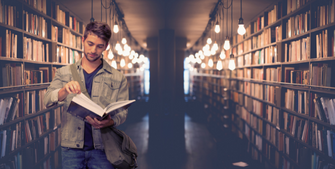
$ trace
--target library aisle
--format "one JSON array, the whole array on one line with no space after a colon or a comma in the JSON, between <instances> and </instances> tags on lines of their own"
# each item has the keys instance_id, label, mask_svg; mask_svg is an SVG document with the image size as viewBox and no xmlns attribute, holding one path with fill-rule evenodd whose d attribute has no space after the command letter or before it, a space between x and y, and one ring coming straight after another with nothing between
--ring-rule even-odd
<instances>
[{"instance_id":1,"label":"library aisle","mask_svg":"<svg viewBox=\"0 0 335 169\"><path fill-rule=\"evenodd\" d=\"M248 169L263 169L257 163L251 159L250 155L246 152L247 148L243 142L233 134L225 133L224 137L218 138L223 135L212 129L211 128L206 121L203 110L193 111L197 108L186 103L189 112L185 112L185 118L184 116L185 123L184 127L185 133L185 150L181 149L173 153L162 152L159 154L153 154L153 156L163 156L167 160L161 161L157 161L153 159L148 151L150 147L149 138L149 120L150 116L149 113L143 112L141 108L135 106L130 108L127 121L118 128L123 129L133 140L137 146L138 150L138 169L163 169L167 168L182 169L237 169L241 168ZM244 167L234 166L233 163L239 163L245 162L248 166ZM165 139L171 140L175 139L168 136L170 138L163 138ZM172 158L175 162L170 163Z\"/></svg>"}]
</instances>

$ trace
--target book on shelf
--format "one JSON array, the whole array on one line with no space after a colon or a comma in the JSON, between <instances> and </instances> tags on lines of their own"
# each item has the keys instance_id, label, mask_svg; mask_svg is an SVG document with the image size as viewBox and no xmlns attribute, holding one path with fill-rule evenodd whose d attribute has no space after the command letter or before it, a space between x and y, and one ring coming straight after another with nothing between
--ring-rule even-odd
<instances>
[{"instance_id":1,"label":"book on shelf","mask_svg":"<svg viewBox=\"0 0 335 169\"><path fill-rule=\"evenodd\" d=\"M86 116L91 116L92 118L96 118L100 120L101 120L107 117L111 112L116 111L120 109L126 109L136 100L128 100L115 102L111 103L104 108L101 107L95 103L87 97L82 93L81 93L79 94L78 94L74 97L73 98L68 109L68 112L73 115L82 119L86 119Z\"/></svg>"}]
</instances>

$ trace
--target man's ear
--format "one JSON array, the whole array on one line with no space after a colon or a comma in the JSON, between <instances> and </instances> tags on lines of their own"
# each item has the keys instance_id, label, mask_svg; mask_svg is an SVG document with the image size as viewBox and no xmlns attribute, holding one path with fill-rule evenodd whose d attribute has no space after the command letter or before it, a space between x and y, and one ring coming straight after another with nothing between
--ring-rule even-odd
<instances>
[{"instance_id":1,"label":"man's ear","mask_svg":"<svg viewBox=\"0 0 335 169\"><path fill-rule=\"evenodd\" d=\"M84 40L84 35L82 38L82 42L84 42L85 38Z\"/></svg>"}]
</instances>

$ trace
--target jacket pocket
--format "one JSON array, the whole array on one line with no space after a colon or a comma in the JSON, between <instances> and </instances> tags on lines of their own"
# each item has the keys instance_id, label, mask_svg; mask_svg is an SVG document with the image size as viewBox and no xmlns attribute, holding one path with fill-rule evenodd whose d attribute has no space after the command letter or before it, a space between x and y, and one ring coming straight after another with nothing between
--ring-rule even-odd
<instances>
[{"instance_id":1,"label":"jacket pocket","mask_svg":"<svg viewBox=\"0 0 335 169\"><path fill-rule=\"evenodd\" d=\"M110 100L110 102L115 102L117 97L118 92L120 87L120 82L118 81L113 80L109 78L104 78L102 85L101 94L102 97L108 100Z\"/></svg>"}]
</instances>

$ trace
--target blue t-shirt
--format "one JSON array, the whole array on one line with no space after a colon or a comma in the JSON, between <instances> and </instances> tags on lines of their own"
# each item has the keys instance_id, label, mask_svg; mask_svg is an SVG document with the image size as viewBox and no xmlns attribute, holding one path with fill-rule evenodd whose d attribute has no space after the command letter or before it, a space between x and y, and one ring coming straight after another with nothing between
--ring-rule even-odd
<instances>
[{"instance_id":1,"label":"blue t-shirt","mask_svg":"<svg viewBox=\"0 0 335 169\"><path fill-rule=\"evenodd\" d=\"M85 121L84 141L84 146L83 148L85 151L94 149L93 140L92 132L92 128L91 124ZM93 80L94 77L98 71L102 68L103 64L100 64L96 70L95 70L91 73L90 74L83 70L85 79L85 85L88 93L91 98L91 96Z\"/></svg>"}]
</instances>

